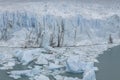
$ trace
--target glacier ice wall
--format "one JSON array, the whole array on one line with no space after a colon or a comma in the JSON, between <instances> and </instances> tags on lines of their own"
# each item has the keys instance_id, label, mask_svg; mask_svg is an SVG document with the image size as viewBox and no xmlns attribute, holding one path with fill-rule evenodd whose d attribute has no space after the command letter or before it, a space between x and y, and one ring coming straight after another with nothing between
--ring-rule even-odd
<instances>
[{"instance_id":1,"label":"glacier ice wall","mask_svg":"<svg viewBox=\"0 0 120 80\"><path fill-rule=\"evenodd\" d=\"M55 47L68 46L75 46L93 44L99 44L108 42L110 34L111 35L112 35L113 40L118 39L120 38L120 18L118 15L114 15L103 19L88 19L83 16L79 15L72 16L68 17L65 18L61 16L57 16L50 14L46 14L42 15L30 12L25 11L25 12L16 11L14 12L5 11L0 13L0 42L1 46L23 47L38 47L51 46Z\"/></svg>"}]
</instances>

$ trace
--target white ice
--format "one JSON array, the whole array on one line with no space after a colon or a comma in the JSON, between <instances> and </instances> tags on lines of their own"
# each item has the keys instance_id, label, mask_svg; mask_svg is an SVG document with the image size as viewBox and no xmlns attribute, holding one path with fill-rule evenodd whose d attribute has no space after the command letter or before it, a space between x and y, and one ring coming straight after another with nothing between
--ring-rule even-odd
<instances>
[{"instance_id":1,"label":"white ice","mask_svg":"<svg viewBox=\"0 0 120 80\"><path fill-rule=\"evenodd\" d=\"M10 76L16 79L21 77L21 75L25 75L29 76L29 78L37 80L49 80L49 78L45 75L52 75L59 80L58 78L62 79L63 80L79 80L81 79L71 77L61 76L58 74L67 71L62 67L66 68L68 72L77 73L85 72L84 73L84 75L83 80L95 80L95 71L94 62L98 62L96 59L100 53L101 54L106 50L111 47L118 45L120 41L120 9L116 8L115 9L111 8L105 8L104 6L96 5L87 5L81 4L74 2L70 2L63 1L58 4L56 0L56 2L50 2L40 1L42 2L35 3L33 2L25 3L19 4L21 3L12 4L10 5L1 3L0 8L0 46L3 48L0 48L0 66L1 64L0 69L11 69L17 64L20 62L22 65L26 65L29 69L25 70L17 70L9 72ZM113 44L109 44L108 45L110 34L113 40ZM36 63L32 66L27 66L27 65L32 62ZM17 57L18 61L15 61ZM58 75L60 76L55 76Z\"/></svg>"}]
</instances>

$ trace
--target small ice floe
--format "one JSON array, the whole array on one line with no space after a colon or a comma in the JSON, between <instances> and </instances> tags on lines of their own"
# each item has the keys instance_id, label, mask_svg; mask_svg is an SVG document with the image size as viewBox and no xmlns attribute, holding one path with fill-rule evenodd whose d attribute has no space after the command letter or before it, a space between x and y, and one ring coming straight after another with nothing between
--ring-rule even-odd
<instances>
[{"instance_id":1,"label":"small ice floe","mask_svg":"<svg viewBox=\"0 0 120 80\"><path fill-rule=\"evenodd\" d=\"M0 53L0 66L1 64L0 69L4 70L8 69L12 69L13 67L14 65L15 67L15 58L14 60L12 54L4 53Z\"/></svg>"},{"instance_id":2,"label":"small ice floe","mask_svg":"<svg viewBox=\"0 0 120 80\"><path fill-rule=\"evenodd\" d=\"M94 63L93 62L89 62L81 61L79 56L78 55L74 55L73 57L73 55L69 57L66 62L66 68L67 72L78 73L82 73L87 70L90 69L94 68Z\"/></svg>"},{"instance_id":3,"label":"small ice floe","mask_svg":"<svg viewBox=\"0 0 120 80\"><path fill-rule=\"evenodd\" d=\"M64 77L64 80L82 80L78 78L67 77Z\"/></svg>"},{"instance_id":4,"label":"small ice floe","mask_svg":"<svg viewBox=\"0 0 120 80\"><path fill-rule=\"evenodd\" d=\"M57 75L55 76L56 80L83 80L78 78L74 77L76 78L70 77L63 76L59 75Z\"/></svg>"},{"instance_id":5,"label":"small ice floe","mask_svg":"<svg viewBox=\"0 0 120 80\"><path fill-rule=\"evenodd\" d=\"M0 67L0 69L4 70L9 69L13 69L13 66L15 66L15 61L9 61L7 62L3 64L2 63L2 67Z\"/></svg>"},{"instance_id":6,"label":"small ice floe","mask_svg":"<svg viewBox=\"0 0 120 80\"><path fill-rule=\"evenodd\" d=\"M34 80L51 80L46 76L41 74L36 76L35 75Z\"/></svg>"},{"instance_id":7,"label":"small ice floe","mask_svg":"<svg viewBox=\"0 0 120 80\"><path fill-rule=\"evenodd\" d=\"M38 66L34 66L36 67L30 70L17 70L9 72L8 71L9 76L15 79L21 78L23 75L26 76L31 77L35 77L33 76L37 75L41 73L40 67Z\"/></svg>"},{"instance_id":8,"label":"small ice floe","mask_svg":"<svg viewBox=\"0 0 120 80\"><path fill-rule=\"evenodd\" d=\"M63 68L64 66L53 63L50 63L48 67L48 69L53 70L55 70Z\"/></svg>"},{"instance_id":9,"label":"small ice floe","mask_svg":"<svg viewBox=\"0 0 120 80\"><path fill-rule=\"evenodd\" d=\"M60 75L56 75L55 78L57 80L64 80L64 77Z\"/></svg>"},{"instance_id":10,"label":"small ice floe","mask_svg":"<svg viewBox=\"0 0 120 80\"><path fill-rule=\"evenodd\" d=\"M45 56L46 55L40 54L40 56L38 57L36 62L34 63L42 65L47 65L48 63L48 61Z\"/></svg>"},{"instance_id":11,"label":"small ice floe","mask_svg":"<svg viewBox=\"0 0 120 80\"><path fill-rule=\"evenodd\" d=\"M14 55L16 56L14 57L17 57L20 62L24 65L26 65L30 62L37 58L40 52L39 51L41 50L37 49L33 49L35 50L26 50L24 51L20 50L16 51Z\"/></svg>"},{"instance_id":12,"label":"small ice floe","mask_svg":"<svg viewBox=\"0 0 120 80\"><path fill-rule=\"evenodd\" d=\"M86 71L85 70L83 80L96 80L95 70L93 69L91 69Z\"/></svg>"},{"instance_id":13,"label":"small ice floe","mask_svg":"<svg viewBox=\"0 0 120 80\"><path fill-rule=\"evenodd\" d=\"M17 79L21 78L22 75L25 75L26 76L30 74L31 70L21 70L17 71L12 71L7 73L10 74L9 76L15 79Z\"/></svg>"}]
</instances>

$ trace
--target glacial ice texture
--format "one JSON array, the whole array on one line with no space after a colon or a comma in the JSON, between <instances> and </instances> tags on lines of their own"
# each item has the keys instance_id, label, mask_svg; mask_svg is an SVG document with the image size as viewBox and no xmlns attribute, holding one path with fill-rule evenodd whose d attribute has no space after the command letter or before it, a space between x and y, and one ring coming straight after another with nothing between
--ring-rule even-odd
<instances>
[{"instance_id":1,"label":"glacial ice texture","mask_svg":"<svg viewBox=\"0 0 120 80\"><path fill-rule=\"evenodd\" d=\"M104 43L108 43L110 35L113 40L113 43L117 43L119 41L120 35L120 18L118 14L117 13L119 13L118 9L115 11L112 10L112 13L111 13L109 9L105 9L106 13L102 7L97 5L93 6L90 5L86 6L75 3L70 4L72 3L67 2L67 4L63 2L60 4L53 3L49 2L40 2L36 3L27 3L1 6L0 7L1 12L0 13L0 46L5 46L0 49L1 52L0 55L1 62L0 63L2 66L0 69L12 69L16 64L21 63L22 65L26 65L30 69L14 71L9 72L10 76L11 77L16 78L20 78L22 74L23 75L26 75L35 79L35 80L43 78L46 80L49 80L46 74L53 74L54 77L58 80L62 79L63 80L79 80L81 79L57 75L62 72L60 70L66 71L64 70L65 66L67 68L69 72L74 72L78 71L78 73L84 70L85 71L83 80L95 80L95 73L92 65L84 63L85 62L94 62L98 60L94 59L103 51L107 49L109 45L107 45ZM74 70L73 68L74 62L79 62L79 59L75 60L71 59L70 55L79 56L81 63L80 64L76 64L76 68ZM35 63L34 68L30 66L28 64L32 62L33 62ZM10 51L5 48L7 47L15 47L14 49L10 50ZM79 45L92 45L90 46L82 46L82 47ZM41 47L44 47L45 50L42 51ZM18 47L23 47L27 49L22 49ZM66 61L68 61L68 65L65 64ZM58 47L61 49L55 48L51 48L54 47ZM91 6L94 9L90 10ZM97 45L99 44L104 44L106 45ZM19 61L16 61L16 57L17 59ZM33 74L28 74L31 72ZM116 14L113 13L114 12L116 12ZM32 48L32 50L28 49ZM41 66L37 65L42 65L42 68ZM84 66L86 66L85 70ZM78 47L75 46L80 46Z\"/></svg>"},{"instance_id":2,"label":"glacial ice texture","mask_svg":"<svg viewBox=\"0 0 120 80\"><path fill-rule=\"evenodd\" d=\"M12 12L7 11L0 13L0 43L2 46L21 47L39 47L50 46L54 47L69 46L74 46L94 44L98 44L107 43L109 40L109 36L111 35L114 41L115 40L120 38L120 17L116 15L114 15L108 18L103 19L87 19L80 15L78 15L72 16L68 18L64 18L60 16L56 16L48 14L42 15L43 16L38 16L37 14L25 12Z\"/></svg>"}]
</instances>

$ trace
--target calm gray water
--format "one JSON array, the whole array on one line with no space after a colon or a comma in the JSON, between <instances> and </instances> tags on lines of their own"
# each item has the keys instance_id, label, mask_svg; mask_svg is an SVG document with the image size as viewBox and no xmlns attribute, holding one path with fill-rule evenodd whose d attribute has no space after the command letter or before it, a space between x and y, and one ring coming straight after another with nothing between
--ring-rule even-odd
<instances>
[{"instance_id":1,"label":"calm gray water","mask_svg":"<svg viewBox=\"0 0 120 80\"><path fill-rule=\"evenodd\" d=\"M98 59L100 63L97 63L96 65L99 69L100 70L96 72L96 77L97 79L95 80L120 80L120 46L118 46L111 49L108 49L108 50L103 53L105 54L100 55L98 58Z\"/></svg>"}]
</instances>

